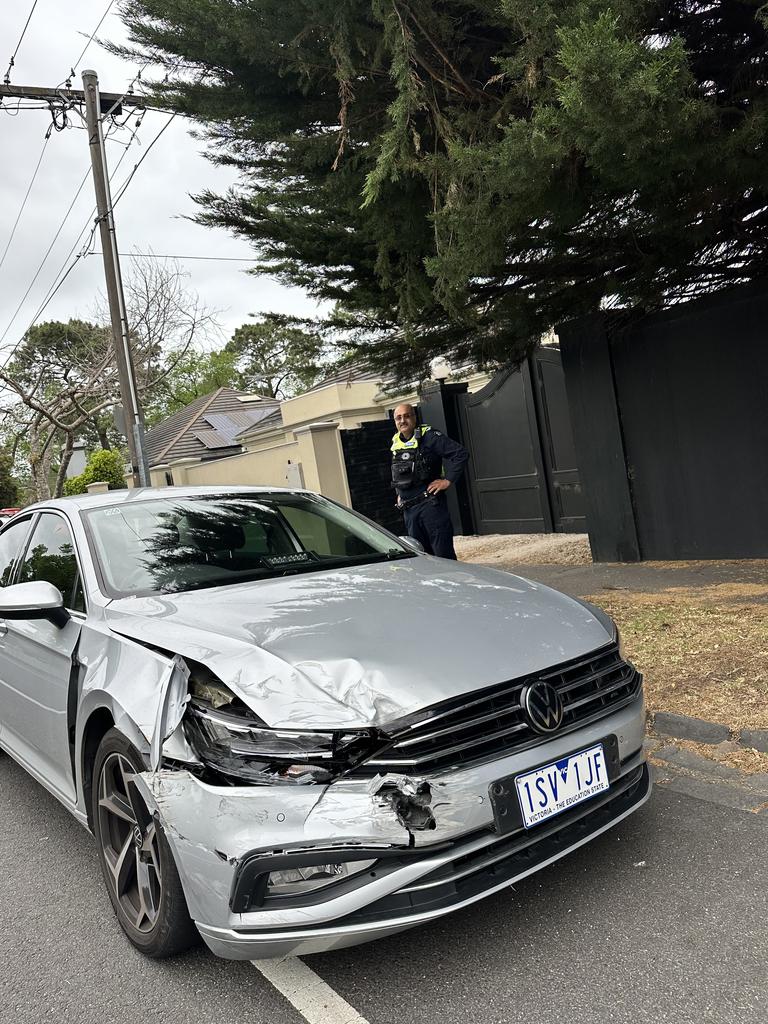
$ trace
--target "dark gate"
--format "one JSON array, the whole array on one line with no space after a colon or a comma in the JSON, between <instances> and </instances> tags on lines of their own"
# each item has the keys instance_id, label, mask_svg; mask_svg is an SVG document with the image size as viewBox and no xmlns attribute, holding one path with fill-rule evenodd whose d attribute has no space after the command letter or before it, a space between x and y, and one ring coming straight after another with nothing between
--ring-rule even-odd
<instances>
[{"instance_id":1,"label":"dark gate","mask_svg":"<svg viewBox=\"0 0 768 1024\"><path fill-rule=\"evenodd\" d=\"M682 303L644 317L624 311L598 314L558 327L563 355L580 466L588 493L590 543L595 561L768 558L768 474L765 469L768 444L768 374L765 353L768 287L762 282Z\"/></svg>"},{"instance_id":2,"label":"dark gate","mask_svg":"<svg viewBox=\"0 0 768 1024\"><path fill-rule=\"evenodd\" d=\"M477 533L582 532L586 529L585 512L571 432L568 406L559 351L543 348L518 368L501 371L480 392L459 396L462 430L471 461L470 490Z\"/></svg>"},{"instance_id":3,"label":"dark gate","mask_svg":"<svg viewBox=\"0 0 768 1024\"><path fill-rule=\"evenodd\" d=\"M556 532L586 532L586 511L573 436L564 374L559 349L541 349L529 361L532 376L537 413L537 419L549 500Z\"/></svg>"}]
</instances>

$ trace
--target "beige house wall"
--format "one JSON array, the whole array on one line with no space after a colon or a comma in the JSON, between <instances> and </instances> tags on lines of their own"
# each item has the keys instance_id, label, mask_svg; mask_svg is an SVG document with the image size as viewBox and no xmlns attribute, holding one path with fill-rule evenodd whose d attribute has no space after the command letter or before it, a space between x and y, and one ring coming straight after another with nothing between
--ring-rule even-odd
<instances>
[{"instance_id":1,"label":"beige house wall","mask_svg":"<svg viewBox=\"0 0 768 1024\"><path fill-rule=\"evenodd\" d=\"M166 473L171 472L174 485L207 485L234 486L241 485L306 487L347 505L351 502L339 429L354 429L362 423L387 419L389 410L404 400L418 405L419 397L415 388L395 396L383 396L376 381L331 384L281 403L282 424L251 439L241 438L246 452L226 458L208 461L187 458L151 468L152 486L167 486ZM470 392L477 391L491 379L490 374L475 374L468 380Z\"/></svg>"},{"instance_id":2,"label":"beige house wall","mask_svg":"<svg viewBox=\"0 0 768 1024\"><path fill-rule=\"evenodd\" d=\"M287 443L297 438L299 431L309 424L303 423L290 428L280 426L257 435L251 439L243 438L242 442L247 451L257 452L273 447L277 444ZM375 408L356 411L345 415L333 415L332 420L341 429L356 429L362 422L377 421L387 418L386 409L375 407Z\"/></svg>"},{"instance_id":3,"label":"beige house wall","mask_svg":"<svg viewBox=\"0 0 768 1024\"><path fill-rule=\"evenodd\" d=\"M375 399L381 387L374 381L329 384L288 400L281 403L281 413L284 426L288 429L316 422L326 421L332 418L348 427L352 427L360 421L360 417L376 418L377 408Z\"/></svg>"},{"instance_id":4,"label":"beige house wall","mask_svg":"<svg viewBox=\"0 0 768 1024\"><path fill-rule=\"evenodd\" d=\"M308 425L297 430L296 434L306 487L346 505L352 506L338 425L333 420Z\"/></svg>"},{"instance_id":5,"label":"beige house wall","mask_svg":"<svg viewBox=\"0 0 768 1024\"><path fill-rule=\"evenodd\" d=\"M266 432L255 434L252 438L244 437L240 440L249 452L262 451L297 439L299 430L313 423L333 421L342 429L355 429L362 423L387 419L389 411L401 402L410 402L416 406L420 400L415 386L395 396L385 396L376 382L367 381L349 384L334 384L282 402L280 407L283 423ZM477 373L468 378L469 392L474 392L486 385L492 376L488 373Z\"/></svg>"},{"instance_id":6,"label":"beige house wall","mask_svg":"<svg viewBox=\"0 0 768 1024\"><path fill-rule=\"evenodd\" d=\"M186 470L184 483L191 485L218 485L227 486L248 485L284 487L294 485L290 467L299 461L299 446L295 441L287 444L276 445L259 452L247 452L227 458L203 462ZM182 483L176 479L176 473L172 465L174 476L174 483Z\"/></svg>"}]
</instances>

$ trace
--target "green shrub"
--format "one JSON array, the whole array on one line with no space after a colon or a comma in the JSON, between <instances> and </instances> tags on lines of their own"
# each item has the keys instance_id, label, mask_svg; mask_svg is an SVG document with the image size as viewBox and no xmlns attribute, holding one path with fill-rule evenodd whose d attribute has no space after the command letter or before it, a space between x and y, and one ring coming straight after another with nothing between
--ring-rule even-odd
<instances>
[{"instance_id":1,"label":"green shrub","mask_svg":"<svg viewBox=\"0 0 768 1024\"><path fill-rule=\"evenodd\" d=\"M117 451L100 449L89 456L84 473L65 481L64 488L64 495L73 495L86 493L88 484L103 480L108 483L110 489L118 489L126 487L123 456Z\"/></svg>"}]
</instances>

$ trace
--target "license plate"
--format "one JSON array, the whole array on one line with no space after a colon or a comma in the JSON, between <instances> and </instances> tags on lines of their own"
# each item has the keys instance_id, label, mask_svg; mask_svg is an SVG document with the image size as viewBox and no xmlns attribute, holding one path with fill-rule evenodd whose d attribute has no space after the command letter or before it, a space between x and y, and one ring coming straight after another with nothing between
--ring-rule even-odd
<instances>
[{"instance_id":1,"label":"license plate","mask_svg":"<svg viewBox=\"0 0 768 1024\"><path fill-rule=\"evenodd\" d=\"M602 742L591 747L514 778L524 826L530 828L609 788L608 768Z\"/></svg>"}]
</instances>

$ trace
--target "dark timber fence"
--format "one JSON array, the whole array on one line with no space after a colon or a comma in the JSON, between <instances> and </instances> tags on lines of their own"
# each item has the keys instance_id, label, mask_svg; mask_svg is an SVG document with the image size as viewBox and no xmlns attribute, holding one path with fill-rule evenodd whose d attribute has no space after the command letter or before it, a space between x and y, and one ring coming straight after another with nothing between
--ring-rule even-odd
<instances>
[{"instance_id":1,"label":"dark timber fence","mask_svg":"<svg viewBox=\"0 0 768 1024\"><path fill-rule=\"evenodd\" d=\"M754 558L768 557L768 363L765 344L768 325L768 286L741 289L684 304L632 321L604 313L558 327L577 457L587 503L587 524L595 560Z\"/></svg>"},{"instance_id":2,"label":"dark timber fence","mask_svg":"<svg viewBox=\"0 0 768 1024\"><path fill-rule=\"evenodd\" d=\"M353 509L367 516L382 526L398 535L405 533L402 515L394 508L395 494L391 487L390 448L394 427L390 419L363 423L359 428L340 431L350 494Z\"/></svg>"}]
</instances>

